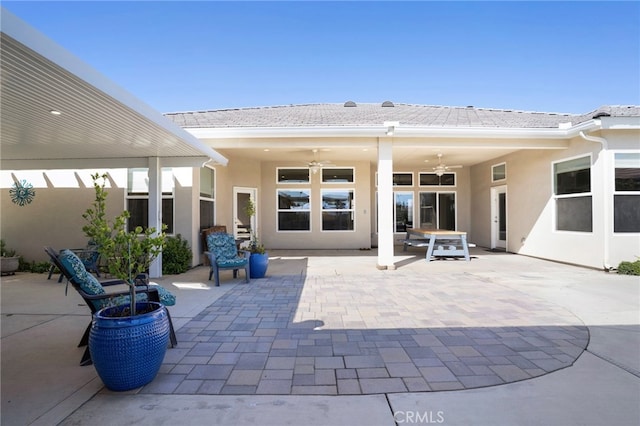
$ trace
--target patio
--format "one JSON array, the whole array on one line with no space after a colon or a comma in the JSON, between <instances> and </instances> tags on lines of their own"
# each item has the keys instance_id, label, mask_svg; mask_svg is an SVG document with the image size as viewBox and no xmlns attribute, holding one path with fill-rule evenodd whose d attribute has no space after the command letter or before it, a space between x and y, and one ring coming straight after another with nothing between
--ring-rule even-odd
<instances>
[{"instance_id":1,"label":"patio","mask_svg":"<svg viewBox=\"0 0 640 426\"><path fill-rule=\"evenodd\" d=\"M474 424L509 424L531 414L530 423L628 424L639 422L640 412L636 403L640 393L639 279L476 248L471 250L472 260L424 261L424 249L410 249L405 253L396 251L397 271L380 271L370 267L376 262L376 251L272 251L267 277L247 284L225 272L221 288L207 282L208 268L200 267L181 275L164 277L160 282L178 295L178 304L170 308L180 344L167 352L161 373L152 383L135 391L117 394L104 389L93 368L78 366L83 349L75 347L89 319L88 310L73 289L65 298L63 285L42 275L22 274L2 278L2 424L119 424L139 421L144 424L178 421L185 424L392 424L407 422L397 416L432 410L435 417L440 410L447 424L469 424L475 412L485 416Z\"/></svg>"}]
</instances>

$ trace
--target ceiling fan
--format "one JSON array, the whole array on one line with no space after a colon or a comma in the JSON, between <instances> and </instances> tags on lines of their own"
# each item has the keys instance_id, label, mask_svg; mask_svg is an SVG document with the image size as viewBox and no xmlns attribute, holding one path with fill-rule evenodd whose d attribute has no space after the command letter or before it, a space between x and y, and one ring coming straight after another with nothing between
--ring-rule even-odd
<instances>
[{"instance_id":1,"label":"ceiling fan","mask_svg":"<svg viewBox=\"0 0 640 426\"><path fill-rule=\"evenodd\" d=\"M314 175L315 174L323 167L332 165L331 161L327 160L317 160L316 156L317 156L318 149L313 149L312 151L314 156L313 160L307 163L308 166Z\"/></svg>"},{"instance_id":2,"label":"ceiling fan","mask_svg":"<svg viewBox=\"0 0 640 426\"><path fill-rule=\"evenodd\" d=\"M461 168L464 166L460 165L446 165L442 162L442 158L443 154L440 153L437 155L438 159L438 165L432 168L437 176L441 176L445 173L451 169L457 168Z\"/></svg>"}]
</instances>

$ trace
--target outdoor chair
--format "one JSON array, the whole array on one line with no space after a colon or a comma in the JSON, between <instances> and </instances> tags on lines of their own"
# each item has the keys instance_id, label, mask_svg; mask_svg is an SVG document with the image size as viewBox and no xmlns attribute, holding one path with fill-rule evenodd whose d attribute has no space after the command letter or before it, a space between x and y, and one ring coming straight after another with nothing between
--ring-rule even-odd
<instances>
[{"instance_id":1,"label":"outdoor chair","mask_svg":"<svg viewBox=\"0 0 640 426\"><path fill-rule=\"evenodd\" d=\"M241 256L237 247L235 238L231 235L226 233L210 233L206 238L208 251L204 252L208 257L210 265L209 280L214 276L215 286L220 286L219 270L233 270L233 277L236 278L239 269L244 269L245 273L245 282L249 284L250 280L249 262L250 252L246 250L240 250Z\"/></svg>"},{"instance_id":2,"label":"outdoor chair","mask_svg":"<svg viewBox=\"0 0 640 426\"><path fill-rule=\"evenodd\" d=\"M99 262L101 256L97 246L93 244L89 244L86 249L71 249L80 259L83 263L86 270L90 272L95 273L98 278L100 278ZM52 262L49 270L48 279L50 279L57 266ZM64 274L61 272L58 280L59 284L64 279Z\"/></svg>"},{"instance_id":3,"label":"outdoor chair","mask_svg":"<svg viewBox=\"0 0 640 426\"><path fill-rule=\"evenodd\" d=\"M62 273L81 296L91 311L92 316L102 308L130 304L130 293L128 285L125 281L117 279L100 282L86 270L84 264L73 251L65 249L58 253L50 247L45 247L45 251L49 256L52 262ZM150 283L146 274L140 274L135 280L136 301L152 301L161 303L166 306L171 306L175 304L175 296L164 288L154 283ZM92 365L88 342L91 325L90 321L77 347L87 346L79 365ZM169 312L167 309L170 328L170 344L172 348L177 345L177 340ZM121 288L117 291L107 292L104 287L126 285L126 289Z\"/></svg>"}]
</instances>

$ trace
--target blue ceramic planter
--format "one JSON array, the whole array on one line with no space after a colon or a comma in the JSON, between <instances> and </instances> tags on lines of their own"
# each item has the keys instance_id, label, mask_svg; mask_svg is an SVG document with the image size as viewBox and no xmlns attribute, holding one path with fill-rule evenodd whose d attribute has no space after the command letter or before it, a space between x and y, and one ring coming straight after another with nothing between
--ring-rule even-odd
<instances>
[{"instance_id":1,"label":"blue ceramic planter","mask_svg":"<svg viewBox=\"0 0 640 426\"><path fill-rule=\"evenodd\" d=\"M138 388L152 381L158 373L168 346L170 326L166 309L162 304L154 302L139 302L135 304L138 312L153 308L153 311L133 316L120 317L116 314L129 306L122 306L105 308L94 314L89 339L89 347L92 360L98 374L108 389L115 391L123 391Z\"/></svg>"},{"instance_id":2,"label":"blue ceramic planter","mask_svg":"<svg viewBox=\"0 0 640 426\"><path fill-rule=\"evenodd\" d=\"M255 253L250 254L250 278L262 278L265 276L268 266L269 260L268 253L261 254Z\"/></svg>"}]
</instances>

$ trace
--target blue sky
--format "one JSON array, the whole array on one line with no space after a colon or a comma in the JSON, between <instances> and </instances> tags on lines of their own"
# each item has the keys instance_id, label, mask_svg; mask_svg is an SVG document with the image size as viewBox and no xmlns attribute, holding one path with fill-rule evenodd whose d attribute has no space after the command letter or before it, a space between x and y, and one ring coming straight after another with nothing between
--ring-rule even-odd
<instances>
[{"instance_id":1,"label":"blue sky","mask_svg":"<svg viewBox=\"0 0 640 426\"><path fill-rule=\"evenodd\" d=\"M180 2L19 2L3 1L2 5L157 110L167 112L307 103L380 102L387 100L403 103L579 113L587 112L605 104L640 104L640 2L363 2L230 2L208 1Z\"/></svg>"}]
</instances>

